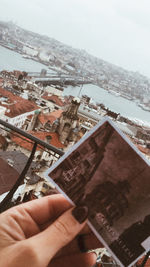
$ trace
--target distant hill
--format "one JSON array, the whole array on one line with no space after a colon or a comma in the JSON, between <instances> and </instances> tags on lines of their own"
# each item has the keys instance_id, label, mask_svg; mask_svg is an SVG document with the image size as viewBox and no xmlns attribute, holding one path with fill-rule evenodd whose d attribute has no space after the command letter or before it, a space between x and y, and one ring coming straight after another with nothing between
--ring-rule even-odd
<instances>
[{"instance_id":1,"label":"distant hill","mask_svg":"<svg viewBox=\"0 0 150 267\"><path fill-rule=\"evenodd\" d=\"M51 67L55 67L59 71L63 70L71 74L81 76L86 78L91 77L94 83L103 88L115 94L119 94L127 98L134 100L139 101L140 105L142 104L143 108L150 108L150 80L146 77L137 72L128 71L122 68L109 63L103 60L93 56L89 54L84 50L76 49L47 36L38 34L24 29L16 25L11 22L4 22L0 21L0 44L2 45L9 46L11 49L23 54L28 54L33 58Z\"/></svg>"}]
</instances>

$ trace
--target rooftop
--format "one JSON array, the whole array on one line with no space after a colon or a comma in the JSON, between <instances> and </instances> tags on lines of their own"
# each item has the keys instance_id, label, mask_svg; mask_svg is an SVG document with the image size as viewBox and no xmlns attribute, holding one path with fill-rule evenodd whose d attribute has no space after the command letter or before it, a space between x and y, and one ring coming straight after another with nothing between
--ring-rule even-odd
<instances>
[{"instance_id":1,"label":"rooftop","mask_svg":"<svg viewBox=\"0 0 150 267\"><path fill-rule=\"evenodd\" d=\"M34 111L34 110L38 109L38 106L32 102L23 98L22 98L19 96L15 95L9 91L6 90L0 87L0 105L7 108L7 112L6 110L5 115L11 118L12 118L25 113L28 112Z\"/></svg>"},{"instance_id":2,"label":"rooftop","mask_svg":"<svg viewBox=\"0 0 150 267\"><path fill-rule=\"evenodd\" d=\"M8 161L6 161L0 157L0 194L2 194L9 191L17 180L19 176L19 173L12 167L6 162Z\"/></svg>"},{"instance_id":3,"label":"rooftop","mask_svg":"<svg viewBox=\"0 0 150 267\"><path fill-rule=\"evenodd\" d=\"M57 133L52 132L46 133L48 132L30 132L30 134L31 134L38 138L39 139L43 140L45 141L47 136L51 136L50 143L53 146L60 149L65 147L64 146L59 140L59 137ZM28 140L24 138L24 140L20 139L20 137L14 136L12 134L12 141L14 142L21 147L22 147L30 151L32 151L33 144L28 142ZM36 149L39 150L39 147Z\"/></svg>"},{"instance_id":4,"label":"rooftop","mask_svg":"<svg viewBox=\"0 0 150 267\"><path fill-rule=\"evenodd\" d=\"M64 104L62 100L56 95L48 95L48 93L46 93L41 97L44 99L50 101L55 104L61 107L65 105Z\"/></svg>"},{"instance_id":5,"label":"rooftop","mask_svg":"<svg viewBox=\"0 0 150 267\"><path fill-rule=\"evenodd\" d=\"M20 174L22 171L24 167L26 162L27 162L28 158L26 155L19 151L0 151L0 158L1 158L6 161L9 165L10 166L12 166L14 170L15 170ZM33 174L32 169L35 169L37 167L37 163L36 163L32 161L31 165L26 175L30 177L29 184L33 184L39 181L40 179L40 177L34 173Z\"/></svg>"},{"instance_id":6,"label":"rooftop","mask_svg":"<svg viewBox=\"0 0 150 267\"><path fill-rule=\"evenodd\" d=\"M16 142L20 143L20 145L30 150L31 152L29 157L26 157L23 153L16 151L9 151L15 148L9 147L7 151L0 151L0 195L4 193L10 191L7 195L5 195L0 204L0 212L1 212L7 209L11 206L13 196L18 188L24 181L26 174L29 178L28 172L32 174L32 179L28 179L28 183L32 182L32 184L36 182L37 177L36 173L34 176L35 166L36 163L36 171L39 171L39 166L38 162L34 163L33 160L36 152L39 147L44 151L49 152L52 157L49 161L49 166L62 155L65 153L56 147L54 141L58 141L57 146L63 147L63 145L59 142L58 138L54 138L50 138L51 142L50 143L46 142L45 136L40 136L44 133L39 134L34 134L41 138L41 139L26 132L18 128L7 122L0 119L0 126L3 131L10 134L16 138ZM49 136L54 137L54 133L49 134L45 133L45 134ZM42 163L42 167L46 167L44 160ZM31 167L31 172L29 171ZM54 145L51 144L54 143ZM48 142L48 137L47 140Z\"/></svg>"},{"instance_id":7,"label":"rooftop","mask_svg":"<svg viewBox=\"0 0 150 267\"><path fill-rule=\"evenodd\" d=\"M44 114L46 113L40 113L38 117L38 118L41 123L42 125L43 123L43 125L49 121L50 121L51 124L53 124L53 123L56 119L60 117L63 111L64 110L60 110L60 109L53 112L49 113Z\"/></svg>"}]
</instances>

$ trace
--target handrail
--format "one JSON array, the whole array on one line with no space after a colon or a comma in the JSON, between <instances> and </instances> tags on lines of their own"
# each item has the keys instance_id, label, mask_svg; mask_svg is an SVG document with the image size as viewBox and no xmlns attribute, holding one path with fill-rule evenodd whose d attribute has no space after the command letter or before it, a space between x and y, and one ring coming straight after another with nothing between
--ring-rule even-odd
<instances>
[{"instance_id":1,"label":"handrail","mask_svg":"<svg viewBox=\"0 0 150 267\"><path fill-rule=\"evenodd\" d=\"M9 129L19 134L21 139L21 135L22 136L32 141L33 142L33 146L32 151L28 159L24 168L19 176L17 180L8 193L2 201L1 200L0 207L0 213L4 211L9 208L12 198L19 185L21 184L24 179L27 172L30 167L38 145L42 146L42 147L47 149L55 153L55 157L56 157L60 158L56 155L62 156L64 153L64 152L57 148L30 134L18 128L7 122L0 119L0 125L4 126L6 131Z\"/></svg>"},{"instance_id":2,"label":"handrail","mask_svg":"<svg viewBox=\"0 0 150 267\"><path fill-rule=\"evenodd\" d=\"M20 184L21 184L24 179L27 172L30 167L31 164L35 154L37 146L37 143L34 143L34 145L32 149L32 151L23 170L19 176L16 182L13 186L12 188L1 202L0 205L0 213L4 211L9 208L9 205L15 192Z\"/></svg>"},{"instance_id":3,"label":"handrail","mask_svg":"<svg viewBox=\"0 0 150 267\"><path fill-rule=\"evenodd\" d=\"M26 132L21 129L18 128L7 122L0 119L0 124L1 124L7 128L8 128L14 131L27 138L31 140L35 143L36 141L36 143L41 145L41 146L45 147L50 150L56 153L61 156L65 153L64 152L57 148L51 145L36 137Z\"/></svg>"}]
</instances>

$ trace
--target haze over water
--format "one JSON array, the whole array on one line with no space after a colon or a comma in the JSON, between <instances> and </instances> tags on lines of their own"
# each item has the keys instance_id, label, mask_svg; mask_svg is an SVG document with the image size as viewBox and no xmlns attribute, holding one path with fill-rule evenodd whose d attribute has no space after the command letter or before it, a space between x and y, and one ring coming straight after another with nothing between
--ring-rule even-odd
<instances>
[{"instance_id":1,"label":"haze over water","mask_svg":"<svg viewBox=\"0 0 150 267\"><path fill-rule=\"evenodd\" d=\"M11 50L7 49L4 47L0 46L0 71L5 70L11 71L15 70L19 70L29 72L40 72L42 68L47 69L48 69L47 66L44 65L40 63L33 60L23 58L22 55L18 53ZM49 72L51 71L49 70L48 70Z\"/></svg>"},{"instance_id":2,"label":"haze over water","mask_svg":"<svg viewBox=\"0 0 150 267\"><path fill-rule=\"evenodd\" d=\"M143 110L139 107L134 102L119 96L116 96L109 93L105 90L97 86L93 85L89 84L91 85L83 85L81 92L80 91L80 87L72 87L70 86L64 90L64 94L69 95L78 96L80 92L80 95L80 96L85 94L91 97L97 102L102 103L111 110L121 114L121 115L132 119L136 119L140 121L142 121L146 124L150 125L150 112ZM4 70L4 69L9 71L16 70L20 70L30 72L40 72L42 68L47 69L48 69L46 66L38 62L31 60L23 58L22 55L19 54L15 52L0 46L0 71ZM47 71L50 72L50 70Z\"/></svg>"}]
</instances>

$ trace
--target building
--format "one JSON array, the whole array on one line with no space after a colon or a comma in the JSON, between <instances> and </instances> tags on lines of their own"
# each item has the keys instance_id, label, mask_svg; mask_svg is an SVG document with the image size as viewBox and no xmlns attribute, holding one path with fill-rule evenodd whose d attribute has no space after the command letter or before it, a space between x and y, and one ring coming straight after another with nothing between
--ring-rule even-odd
<instances>
[{"instance_id":1,"label":"building","mask_svg":"<svg viewBox=\"0 0 150 267\"><path fill-rule=\"evenodd\" d=\"M56 110L50 113L45 113L37 111L35 111L33 116L31 115L29 115L24 125L24 129L28 131L38 130L45 131L50 131L53 124L56 119L59 119L63 111L64 110L58 109L60 110Z\"/></svg>"},{"instance_id":2,"label":"building","mask_svg":"<svg viewBox=\"0 0 150 267\"><path fill-rule=\"evenodd\" d=\"M19 176L19 175L18 171L13 168L13 167L9 165L7 161L0 157L0 195L9 191L17 180Z\"/></svg>"},{"instance_id":3,"label":"building","mask_svg":"<svg viewBox=\"0 0 150 267\"><path fill-rule=\"evenodd\" d=\"M23 170L28 159L28 158L25 154L20 151L12 151L6 150L8 151L1 151L0 149L0 158L1 158L7 162L9 166L10 166L20 174L21 174L22 170ZM37 168L37 163L34 161L32 161L31 165L26 175L29 179L28 180L28 184L33 184L37 183L40 179L40 175L39 177L33 170Z\"/></svg>"},{"instance_id":4,"label":"building","mask_svg":"<svg viewBox=\"0 0 150 267\"><path fill-rule=\"evenodd\" d=\"M63 88L56 86L58 87L51 86L47 86L45 89L46 92L52 95L56 95L60 97L62 97Z\"/></svg>"},{"instance_id":5,"label":"building","mask_svg":"<svg viewBox=\"0 0 150 267\"><path fill-rule=\"evenodd\" d=\"M8 150L18 150L18 149L26 155L29 156L32 150L33 146L33 144L27 139L26 138L22 139L20 137L13 135L11 135L11 139L13 143L12 142ZM41 132L39 131L33 132L32 131L29 133L40 139L48 143L57 148L62 149L64 148L64 145L60 142L58 133L52 132ZM41 164L40 168L39 166L39 171L41 167L42 166L46 166L44 167L52 165L57 159L55 155L52 151L44 150L40 147L37 147L37 149L35 155L35 160ZM45 171L47 169L43 169L41 172Z\"/></svg>"},{"instance_id":6,"label":"building","mask_svg":"<svg viewBox=\"0 0 150 267\"><path fill-rule=\"evenodd\" d=\"M61 108L61 110L64 105L64 102L63 102L61 97L57 95L53 95L49 93L46 92L42 97L43 99L48 101L52 103L53 104L55 109L57 110Z\"/></svg>"},{"instance_id":7,"label":"building","mask_svg":"<svg viewBox=\"0 0 150 267\"><path fill-rule=\"evenodd\" d=\"M27 173L23 182L18 188L14 194L11 205L12 204L18 204L22 202L25 202L32 199L41 197L49 194L56 193L56 190L54 190L54 186L49 182L44 180L45 179L38 175L38 166L37 162L33 161L32 161L31 165ZM0 149L0 201L2 201L10 190L11 190L13 186L16 182L19 176L24 168L26 163L28 159L22 152L18 151L1 151Z\"/></svg>"},{"instance_id":8,"label":"building","mask_svg":"<svg viewBox=\"0 0 150 267\"><path fill-rule=\"evenodd\" d=\"M23 49L23 53L32 57L34 57L38 55L38 50L37 50L33 47L29 46L25 46L24 44Z\"/></svg>"},{"instance_id":9,"label":"building","mask_svg":"<svg viewBox=\"0 0 150 267\"><path fill-rule=\"evenodd\" d=\"M0 118L3 119L4 117L5 111L6 113L6 107L0 106Z\"/></svg>"},{"instance_id":10,"label":"building","mask_svg":"<svg viewBox=\"0 0 150 267\"><path fill-rule=\"evenodd\" d=\"M5 109L5 114L3 115L3 119L10 123L19 128L21 128L24 123L26 119L30 114L34 114L35 110L38 110L38 106L32 102L28 100L24 99L19 96L13 94L13 93L2 88L0 88L0 106L4 108L3 109L1 107L1 112L4 113L4 109Z\"/></svg>"},{"instance_id":11,"label":"building","mask_svg":"<svg viewBox=\"0 0 150 267\"><path fill-rule=\"evenodd\" d=\"M79 126L79 118L77 114L79 106L80 106L80 99L78 98L74 98L71 103L66 110L67 111L62 112L62 114L60 117L60 119L57 119L53 124L53 131L58 133L60 142L66 145L66 146L70 143L74 144L78 139L80 127Z\"/></svg>"}]
</instances>

